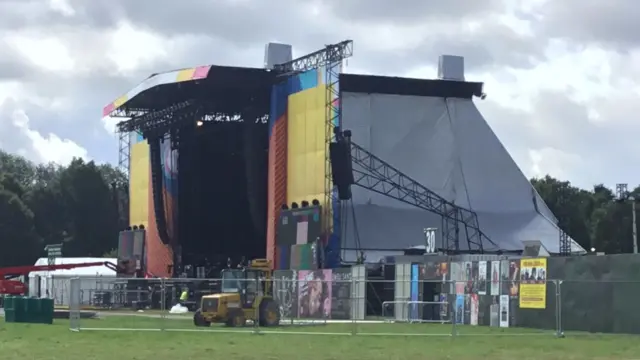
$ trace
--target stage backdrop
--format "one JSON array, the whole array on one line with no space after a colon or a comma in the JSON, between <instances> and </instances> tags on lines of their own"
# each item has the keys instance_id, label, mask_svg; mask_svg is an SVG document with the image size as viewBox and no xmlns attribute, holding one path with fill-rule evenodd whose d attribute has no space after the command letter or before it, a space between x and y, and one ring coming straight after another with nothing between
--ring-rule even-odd
<instances>
[{"instance_id":1,"label":"stage backdrop","mask_svg":"<svg viewBox=\"0 0 640 360\"><path fill-rule=\"evenodd\" d=\"M335 209L334 204L324 204L325 160L327 154L325 121L326 107L326 92L325 69L321 68L292 76L273 87L270 119L269 142L269 182L268 199L269 203L268 224L267 257L275 262L276 229L281 205L305 200L310 202L315 199L319 200L321 205ZM326 253L339 255L339 242L336 234L329 234L330 236L324 244ZM326 267L337 267L338 256L327 259ZM275 268L280 268L277 263Z\"/></svg>"},{"instance_id":2,"label":"stage backdrop","mask_svg":"<svg viewBox=\"0 0 640 360\"><path fill-rule=\"evenodd\" d=\"M138 133L131 133L130 163L130 187L129 191L130 201L130 225L144 225L147 232L145 239L147 273L157 277L171 277L168 266L173 264L173 253L170 247L163 244L157 232L155 213L153 209L154 203L152 194L149 144ZM164 189L165 207L171 207L164 213L173 214L173 199L166 195L167 191ZM168 227L173 228L174 221L167 219ZM163 159L163 173L166 173L164 164L168 162ZM166 176L163 176L163 184L167 184ZM172 164L173 160L167 163ZM172 214L170 219L174 219Z\"/></svg>"}]
</instances>

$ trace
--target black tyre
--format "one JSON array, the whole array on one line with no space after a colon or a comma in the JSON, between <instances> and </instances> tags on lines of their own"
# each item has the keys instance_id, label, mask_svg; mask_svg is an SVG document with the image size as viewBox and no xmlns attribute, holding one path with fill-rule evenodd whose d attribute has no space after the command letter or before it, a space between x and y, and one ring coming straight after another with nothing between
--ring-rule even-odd
<instances>
[{"instance_id":1,"label":"black tyre","mask_svg":"<svg viewBox=\"0 0 640 360\"><path fill-rule=\"evenodd\" d=\"M263 327L271 327L278 326L280 322L280 309L277 303L274 299L270 298L264 298L261 303L259 309L259 325Z\"/></svg>"},{"instance_id":2,"label":"black tyre","mask_svg":"<svg viewBox=\"0 0 640 360\"><path fill-rule=\"evenodd\" d=\"M225 325L229 327L241 327L246 325L246 319L244 315L244 312L240 309L233 309L228 311L228 314L226 322L225 320Z\"/></svg>"},{"instance_id":3,"label":"black tyre","mask_svg":"<svg viewBox=\"0 0 640 360\"><path fill-rule=\"evenodd\" d=\"M197 327L207 327L211 326L211 323L205 320L202 315L200 309L198 309L194 314L193 319L194 325Z\"/></svg>"}]
</instances>

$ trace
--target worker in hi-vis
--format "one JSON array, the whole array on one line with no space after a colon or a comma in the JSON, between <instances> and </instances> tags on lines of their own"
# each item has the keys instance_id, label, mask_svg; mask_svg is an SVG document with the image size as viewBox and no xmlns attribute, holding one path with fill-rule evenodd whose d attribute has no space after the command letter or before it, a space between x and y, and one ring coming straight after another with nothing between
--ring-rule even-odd
<instances>
[{"instance_id":1,"label":"worker in hi-vis","mask_svg":"<svg viewBox=\"0 0 640 360\"><path fill-rule=\"evenodd\" d=\"M183 288L181 295L180 294L179 302L181 305L185 303L184 302L188 301L189 292L187 288L185 288L187 287Z\"/></svg>"}]
</instances>

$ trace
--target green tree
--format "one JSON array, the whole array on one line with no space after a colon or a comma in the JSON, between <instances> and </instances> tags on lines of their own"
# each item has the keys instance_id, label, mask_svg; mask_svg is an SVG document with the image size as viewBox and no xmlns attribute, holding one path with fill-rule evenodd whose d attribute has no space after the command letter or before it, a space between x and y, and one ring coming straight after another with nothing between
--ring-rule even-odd
<instances>
[{"instance_id":1,"label":"green tree","mask_svg":"<svg viewBox=\"0 0 640 360\"><path fill-rule=\"evenodd\" d=\"M33 219L33 214L17 195L7 190L0 186L0 228L0 247L3 249L0 252L0 264L3 266L15 266L35 263L38 257L38 252L42 250L42 244L35 230Z\"/></svg>"},{"instance_id":2,"label":"green tree","mask_svg":"<svg viewBox=\"0 0 640 360\"><path fill-rule=\"evenodd\" d=\"M112 190L103 177L98 166L93 162L86 163L81 159L74 159L69 166L60 172L59 180L60 196L70 221L68 232L70 239L69 244L65 246L65 253L71 256L94 256L98 257L117 246L117 235L119 230L118 210L113 199Z\"/></svg>"}]
</instances>

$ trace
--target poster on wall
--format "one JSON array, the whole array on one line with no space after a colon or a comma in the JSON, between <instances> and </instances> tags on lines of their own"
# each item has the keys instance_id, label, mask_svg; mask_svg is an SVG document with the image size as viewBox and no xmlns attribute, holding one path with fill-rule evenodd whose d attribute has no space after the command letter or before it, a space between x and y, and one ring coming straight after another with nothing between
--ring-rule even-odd
<instances>
[{"instance_id":1,"label":"poster on wall","mask_svg":"<svg viewBox=\"0 0 640 360\"><path fill-rule=\"evenodd\" d=\"M420 266L421 272L421 278L428 282L439 281L445 281L447 273L447 263L441 263L437 262L435 263L426 263Z\"/></svg>"},{"instance_id":2,"label":"poster on wall","mask_svg":"<svg viewBox=\"0 0 640 360\"><path fill-rule=\"evenodd\" d=\"M350 268L345 268L343 269L336 269L332 270L331 313L331 319L351 319L351 288L352 274ZM364 294L359 294L359 297L364 297Z\"/></svg>"},{"instance_id":3,"label":"poster on wall","mask_svg":"<svg viewBox=\"0 0 640 360\"><path fill-rule=\"evenodd\" d=\"M502 260L500 266L501 275L500 278L500 286L501 288L500 295L509 295L510 293L510 287L511 283L509 275L510 267L510 261L506 260Z\"/></svg>"},{"instance_id":4,"label":"poster on wall","mask_svg":"<svg viewBox=\"0 0 640 360\"><path fill-rule=\"evenodd\" d=\"M480 261L478 267L478 290L477 294L480 295L486 295L487 291L487 262L485 261Z\"/></svg>"},{"instance_id":5,"label":"poster on wall","mask_svg":"<svg viewBox=\"0 0 640 360\"><path fill-rule=\"evenodd\" d=\"M479 278L479 265L477 261L473 261L475 262L472 262L471 271L471 277L467 283L468 289L467 293L470 294L477 294L478 292Z\"/></svg>"},{"instance_id":6,"label":"poster on wall","mask_svg":"<svg viewBox=\"0 0 640 360\"><path fill-rule=\"evenodd\" d=\"M440 302L439 311L440 319L447 319L448 317L448 305L447 294L440 294L439 297L438 301Z\"/></svg>"},{"instance_id":7,"label":"poster on wall","mask_svg":"<svg viewBox=\"0 0 640 360\"><path fill-rule=\"evenodd\" d=\"M410 319L411 321L419 319L419 306L417 303L419 300L419 292L420 287L419 286L420 266L417 264L413 264L411 267L410 297L411 304L409 310L410 308Z\"/></svg>"},{"instance_id":8,"label":"poster on wall","mask_svg":"<svg viewBox=\"0 0 640 360\"><path fill-rule=\"evenodd\" d=\"M520 293L519 304L520 308L539 309L546 309L546 288L547 260L546 258L536 258L534 259L521 259L520 278Z\"/></svg>"},{"instance_id":9,"label":"poster on wall","mask_svg":"<svg viewBox=\"0 0 640 360\"><path fill-rule=\"evenodd\" d=\"M473 263L471 262L464 262L463 264L464 273L463 277L464 287L464 294L468 294L472 292L473 282Z\"/></svg>"},{"instance_id":10,"label":"poster on wall","mask_svg":"<svg viewBox=\"0 0 640 360\"><path fill-rule=\"evenodd\" d=\"M455 312L455 323L458 324L463 324L464 322L464 311L465 295L456 295Z\"/></svg>"},{"instance_id":11,"label":"poster on wall","mask_svg":"<svg viewBox=\"0 0 640 360\"><path fill-rule=\"evenodd\" d=\"M331 270L318 270L308 271L298 271L298 306L300 318L317 319L323 319L330 318L331 313L332 287L332 279Z\"/></svg>"},{"instance_id":12,"label":"poster on wall","mask_svg":"<svg viewBox=\"0 0 640 360\"><path fill-rule=\"evenodd\" d=\"M273 295L279 305L281 318L286 319L296 318L298 315L298 305L297 307L298 292L297 288L298 280L296 271L288 270L278 270L273 272Z\"/></svg>"},{"instance_id":13,"label":"poster on wall","mask_svg":"<svg viewBox=\"0 0 640 360\"><path fill-rule=\"evenodd\" d=\"M470 325L474 325L474 326L478 325L479 309L479 295L477 294L471 294L470 297Z\"/></svg>"},{"instance_id":14,"label":"poster on wall","mask_svg":"<svg viewBox=\"0 0 640 360\"><path fill-rule=\"evenodd\" d=\"M452 270L451 275L452 286L453 288L451 292L457 295L461 295L464 294L465 285L466 281L465 278L464 267L465 263L455 262L457 263L451 263Z\"/></svg>"},{"instance_id":15,"label":"poster on wall","mask_svg":"<svg viewBox=\"0 0 640 360\"><path fill-rule=\"evenodd\" d=\"M464 297L464 324L469 325L471 320L471 294L465 294Z\"/></svg>"},{"instance_id":16,"label":"poster on wall","mask_svg":"<svg viewBox=\"0 0 640 360\"><path fill-rule=\"evenodd\" d=\"M509 327L509 295L500 295L499 306L500 311L499 316L500 318L499 323L500 327Z\"/></svg>"},{"instance_id":17,"label":"poster on wall","mask_svg":"<svg viewBox=\"0 0 640 360\"><path fill-rule=\"evenodd\" d=\"M516 260L514 261L510 261L509 266L509 290L508 294L512 297L517 297L519 294L519 287L520 261Z\"/></svg>"},{"instance_id":18,"label":"poster on wall","mask_svg":"<svg viewBox=\"0 0 640 360\"><path fill-rule=\"evenodd\" d=\"M492 261L491 264L491 284L490 293L492 296L496 296L500 294L500 262L498 261Z\"/></svg>"}]
</instances>

